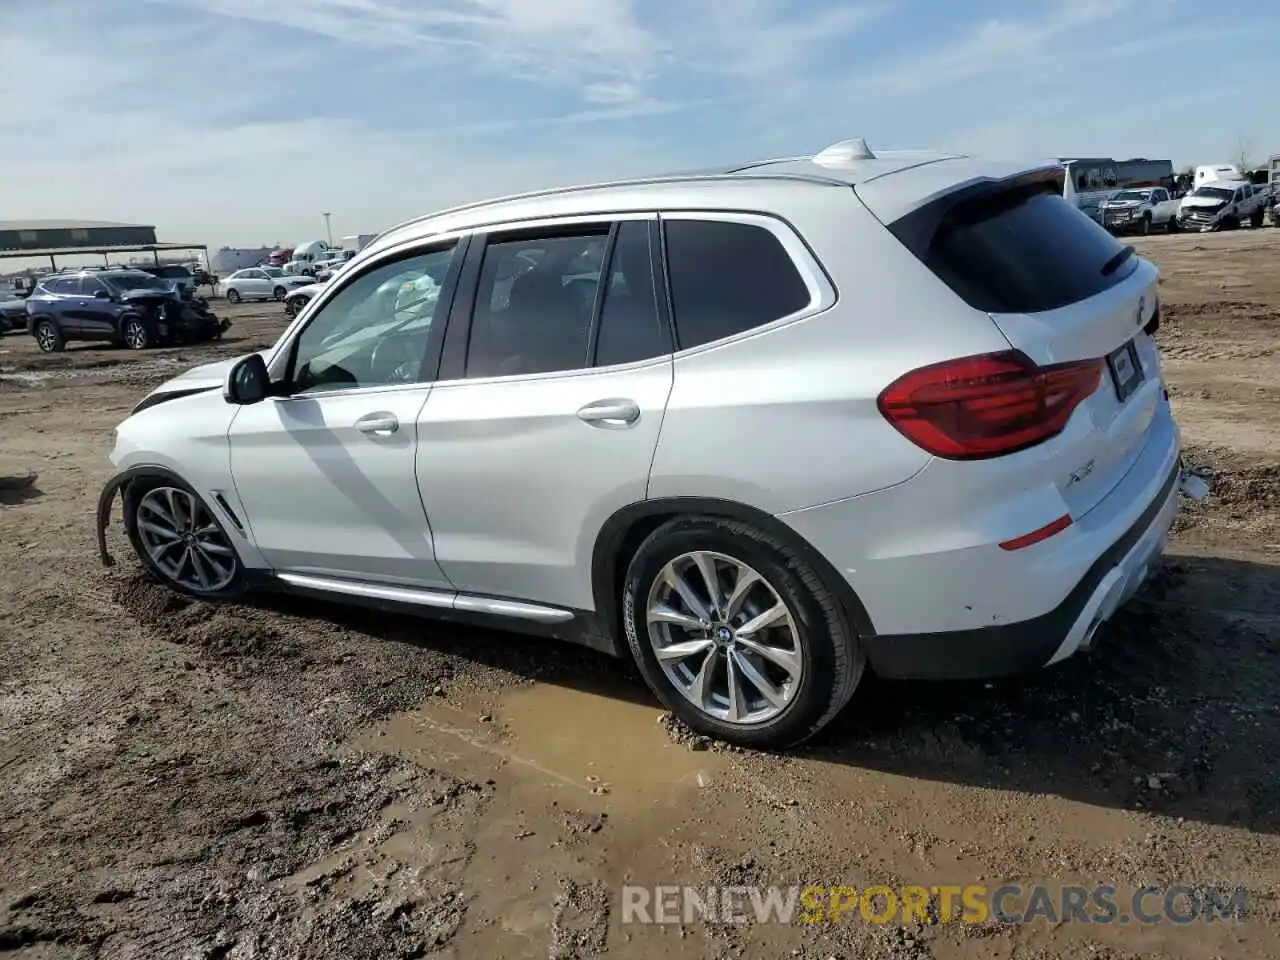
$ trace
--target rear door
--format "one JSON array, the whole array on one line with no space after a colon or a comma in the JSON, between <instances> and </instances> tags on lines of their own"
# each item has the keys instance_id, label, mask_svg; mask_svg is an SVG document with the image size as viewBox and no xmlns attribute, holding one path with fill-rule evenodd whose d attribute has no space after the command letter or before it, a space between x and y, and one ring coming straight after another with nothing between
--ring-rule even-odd
<instances>
[{"instance_id":1,"label":"rear door","mask_svg":"<svg viewBox=\"0 0 1280 960\"><path fill-rule=\"evenodd\" d=\"M437 559L448 578L464 593L528 600L579 609L593 608L590 566L596 531L615 510L645 498L650 468L673 378L669 330L660 311L652 253L657 215L631 214L603 219L559 221L494 231L473 239L448 330L441 374L419 418L417 473L423 501L432 520Z\"/></svg>"},{"instance_id":2,"label":"rear door","mask_svg":"<svg viewBox=\"0 0 1280 960\"><path fill-rule=\"evenodd\" d=\"M1009 343L1041 366L1096 358L1103 365L1101 385L1077 410L1064 433L1040 450L1041 467L1057 484L1074 517L1087 512L1117 484L1141 452L1163 391L1155 341L1143 331L1157 310L1156 269L1064 201L1043 173L1027 179L989 183L934 200L890 225L890 229L941 279L971 306L989 313ZM860 195L875 209L875 191L859 188Z\"/></svg>"}]
</instances>

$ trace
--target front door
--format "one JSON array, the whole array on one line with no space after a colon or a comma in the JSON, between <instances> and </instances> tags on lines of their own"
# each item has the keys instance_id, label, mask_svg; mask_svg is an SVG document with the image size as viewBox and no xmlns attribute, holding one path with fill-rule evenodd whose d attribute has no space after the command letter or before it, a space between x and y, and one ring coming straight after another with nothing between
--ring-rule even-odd
<instances>
[{"instance_id":1,"label":"front door","mask_svg":"<svg viewBox=\"0 0 1280 960\"><path fill-rule=\"evenodd\" d=\"M453 255L453 245L437 246L383 261L349 278L292 340L279 396L240 409L229 429L231 472L257 548L278 573L304 573L411 587L451 589L434 556L432 533L414 478L419 414L431 391L433 336L440 295Z\"/></svg>"},{"instance_id":2,"label":"front door","mask_svg":"<svg viewBox=\"0 0 1280 960\"><path fill-rule=\"evenodd\" d=\"M652 218L637 216L614 223L578 223L497 233L473 241L451 321L441 377L425 403L419 424L418 482L433 525L437 558L445 574L461 592L542 602L572 609L592 609L590 566L596 531L615 510L645 498L648 476L673 375L669 334L659 312L650 248ZM455 341L468 345L460 369L447 370Z\"/></svg>"}]
</instances>

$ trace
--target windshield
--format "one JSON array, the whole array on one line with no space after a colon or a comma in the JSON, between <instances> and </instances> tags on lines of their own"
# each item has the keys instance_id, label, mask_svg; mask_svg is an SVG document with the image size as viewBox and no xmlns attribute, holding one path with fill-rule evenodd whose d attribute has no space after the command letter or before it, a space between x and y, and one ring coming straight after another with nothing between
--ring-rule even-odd
<instances>
[{"instance_id":1,"label":"windshield","mask_svg":"<svg viewBox=\"0 0 1280 960\"><path fill-rule=\"evenodd\" d=\"M1226 201L1231 199L1233 195L1233 190L1224 188L1206 187L1200 187L1191 195L1195 197L1216 199Z\"/></svg>"},{"instance_id":2,"label":"windshield","mask_svg":"<svg viewBox=\"0 0 1280 960\"><path fill-rule=\"evenodd\" d=\"M1113 196L1112 200L1118 201L1139 202L1146 201L1150 196L1150 191L1126 190L1122 190Z\"/></svg>"},{"instance_id":3,"label":"windshield","mask_svg":"<svg viewBox=\"0 0 1280 960\"><path fill-rule=\"evenodd\" d=\"M285 275L283 270L281 268L271 267L263 268L263 271L270 277L275 278L280 277Z\"/></svg>"},{"instance_id":4,"label":"windshield","mask_svg":"<svg viewBox=\"0 0 1280 960\"><path fill-rule=\"evenodd\" d=\"M122 274L107 276L102 278L109 286L120 292L126 291L141 290L163 292L172 290L170 282L148 274L140 273L136 274Z\"/></svg>"}]
</instances>

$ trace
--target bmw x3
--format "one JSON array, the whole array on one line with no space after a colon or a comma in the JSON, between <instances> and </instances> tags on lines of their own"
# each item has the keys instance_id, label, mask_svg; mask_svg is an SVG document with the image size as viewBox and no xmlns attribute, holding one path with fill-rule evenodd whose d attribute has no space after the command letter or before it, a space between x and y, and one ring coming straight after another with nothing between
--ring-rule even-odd
<instances>
[{"instance_id":1,"label":"bmw x3","mask_svg":"<svg viewBox=\"0 0 1280 960\"><path fill-rule=\"evenodd\" d=\"M856 139L801 158L502 198L413 220L383 233L305 305L272 349L194 369L154 390L119 427L97 519L101 557L117 493L128 538L146 571L177 592L213 600L265 588L510 626L633 659L659 699L696 730L737 743L787 745L813 735L845 705L868 669L890 678L978 678L1014 673L1058 662L1091 645L1096 629L1136 592L1159 555L1178 508L1181 451L1153 337L1160 323L1156 269L1063 200L1060 166L869 149Z\"/></svg>"}]
</instances>

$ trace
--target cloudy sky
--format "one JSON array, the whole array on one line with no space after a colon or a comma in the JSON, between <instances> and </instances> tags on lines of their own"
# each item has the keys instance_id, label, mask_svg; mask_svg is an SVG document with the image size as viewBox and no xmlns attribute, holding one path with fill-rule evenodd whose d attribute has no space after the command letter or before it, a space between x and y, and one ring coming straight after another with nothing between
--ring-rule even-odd
<instances>
[{"instance_id":1,"label":"cloudy sky","mask_svg":"<svg viewBox=\"0 0 1280 960\"><path fill-rule=\"evenodd\" d=\"M1242 138L1258 163L1280 148L1280 128L1273 97L1280 74L1280 12L1265 3L1225 7L1193 0L0 0L0 219L68 217L154 223L163 239L247 246L323 237L322 211L332 211L335 235L371 231L451 203L547 185L813 151L837 139L864 135L873 147L936 147L997 154L1151 156L1183 164L1233 161Z\"/></svg>"}]
</instances>

